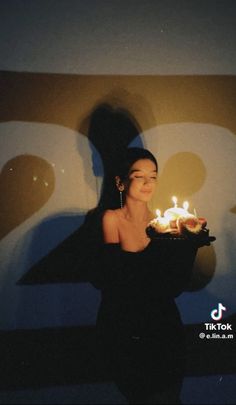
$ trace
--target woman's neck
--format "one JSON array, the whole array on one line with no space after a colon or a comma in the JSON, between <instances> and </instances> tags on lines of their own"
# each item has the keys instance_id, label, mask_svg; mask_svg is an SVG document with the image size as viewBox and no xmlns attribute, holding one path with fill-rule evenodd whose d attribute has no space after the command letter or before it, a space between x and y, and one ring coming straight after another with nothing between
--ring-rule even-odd
<instances>
[{"instance_id":1,"label":"woman's neck","mask_svg":"<svg viewBox=\"0 0 236 405\"><path fill-rule=\"evenodd\" d=\"M149 210L146 202L136 201L132 201L132 202L127 199L127 200L123 208L121 209L126 219L133 222L145 222L149 221L150 217L150 212Z\"/></svg>"}]
</instances>

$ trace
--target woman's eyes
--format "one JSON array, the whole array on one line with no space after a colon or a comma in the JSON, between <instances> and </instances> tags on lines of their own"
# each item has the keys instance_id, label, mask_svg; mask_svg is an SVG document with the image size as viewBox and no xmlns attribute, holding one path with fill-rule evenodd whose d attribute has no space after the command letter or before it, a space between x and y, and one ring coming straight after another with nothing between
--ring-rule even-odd
<instances>
[{"instance_id":1,"label":"woman's eyes","mask_svg":"<svg viewBox=\"0 0 236 405\"><path fill-rule=\"evenodd\" d=\"M139 179L143 179L146 177L141 175L139 176L135 175L137 176L134 176L134 178ZM148 178L153 181L157 180L157 177L156 176L152 176Z\"/></svg>"}]
</instances>

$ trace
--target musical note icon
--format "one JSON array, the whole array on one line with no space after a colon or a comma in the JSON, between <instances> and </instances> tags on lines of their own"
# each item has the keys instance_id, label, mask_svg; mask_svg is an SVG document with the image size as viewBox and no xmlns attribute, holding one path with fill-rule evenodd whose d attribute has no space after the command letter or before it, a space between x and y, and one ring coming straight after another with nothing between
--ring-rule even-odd
<instances>
[{"instance_id":1,"label":"musical note icon","mask_svg":"<svg viewBox=\"0 0 236 405\"><path fill-rule=\"evenodd\" d=\"M212 310L211 313L211 318L215 320L219 320L221 319L223 315L223 311L226 311L226 307L224 307L222 303L218 303L218 308Z\"/></svg>"}]
</instances>

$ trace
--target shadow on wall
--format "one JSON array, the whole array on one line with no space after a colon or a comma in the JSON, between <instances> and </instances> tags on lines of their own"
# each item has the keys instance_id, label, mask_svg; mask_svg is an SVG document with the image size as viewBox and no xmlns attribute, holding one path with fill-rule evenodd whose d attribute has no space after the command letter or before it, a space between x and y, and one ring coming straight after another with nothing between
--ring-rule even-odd
<instances>
[{"instance_id":1,"label":"shadow on wall","mask_svg":"<svg viewBox=\"0 0 236 405\"><path fill-rule=\"evenodd\" d=\"M93 171L95 176L103 176L103 182L100 199L98 205L99 209L103 209L117 207L119 200L119 194L117 190L114 186L114 180L116 173L117 175L116 169L122 157L124 152L130 143L134 138L138 137L138 141L139 147L143 147L143 143L139 135L142 131L140 126L133 116L125 109L118 106L113 106L107 102L96 106L89 117L89 125L87 136L98 153L94 153L94 148L92 151ZM79 129L80 134L84 128L84 121ZM85 123L88 119L88 118L85 118ZM100 163L98 160L100 158Z\"/></svg>"},{"instance_id":2,"label":"shadow on wall","mask_svg":"<svg viewBox=\"0 0 236 405\"><path fill-rule=\"evenodd\" d=\"M79 131L84 130L86 123L89 122L87 135L90 141L93 166L93 172L96 177L103 177L103 184L100 199L97 207L89 212L86 216L59 216L48 218L44 221L35 229L29 249L30 262L32 262L32 257L40 257L39 250L43 251L43 245L48 246L51 238L55 239L59 238L60 229L64 232L70 228L73 233L69 236L55 248L50 251L48 255L44 257L37 263L19 280L18 284L58 283L86 281L87 262L91 254L91 248L102 242L102 236L100 224L100 217L103 210L107 207L111 207L114 202L119 204L119 194L114 186L114 194L108 193L107 190L111 190L114 182L115 170L117 164L121 158L124 151L132 140L139 135L141 129L135 119L126 110L116 106L114 107L108 103L103 103L96 106L91 113L90 117L86 117L82 126ZM82 156L86 168L87 163L86 156ZM81 154L81 149L78 136L78 150ZM76 224L84 224L75 230ZM140 147L143 146L140 138Z\"/></svg>"}]
</instances>

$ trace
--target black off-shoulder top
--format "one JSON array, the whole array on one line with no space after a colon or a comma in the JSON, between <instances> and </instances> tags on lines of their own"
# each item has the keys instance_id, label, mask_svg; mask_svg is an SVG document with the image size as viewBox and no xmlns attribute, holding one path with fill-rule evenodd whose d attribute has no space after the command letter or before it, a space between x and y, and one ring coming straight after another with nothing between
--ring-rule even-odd
<instances>
[{"instance_id":1,"label":"black off-shoulder top","mask_svg":"<svg viewBox=\"0 0 236 405\"><path fill-rule=\"evenodd\" d=\"M192 242L187 240L163 241L151 240L144 250L137 252L130 252L122 250L120 244L103 244L93 257L94 264L91 269L90 280L93 285L102 292L102 299L98 315L97 325L120 335L157 335L164 325L167 329L181 324L180 316L174 298L183 292L188 286L197 248Z\"/></svg>"}]
</instances>

